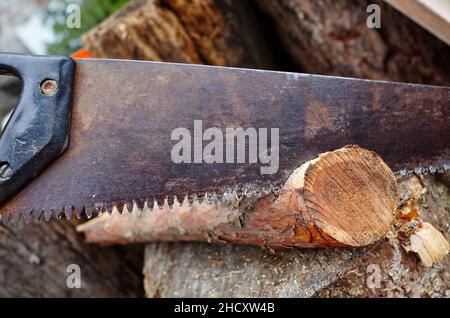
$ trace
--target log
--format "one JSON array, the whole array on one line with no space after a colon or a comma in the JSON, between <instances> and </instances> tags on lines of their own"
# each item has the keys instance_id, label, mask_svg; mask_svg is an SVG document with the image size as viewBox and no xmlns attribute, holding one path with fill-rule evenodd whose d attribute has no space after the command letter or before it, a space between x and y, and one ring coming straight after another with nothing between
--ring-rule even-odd
<instances>
[{"instance_id":1,"label":"log","mask_svg":"<svg viewBox=\"0 0 450 318\"><path fill-rule=\"evenodd\" d=\"M344 1L325 0L321 1L297 0L263 0L255 2L270 19L284 47L295 64L304 72L331 75L438 85L450 85L450 60L445 57L450 56L450 47L419 26L382 0ZM366 11L369 4L378 4L381 9L381 28L368 29L366 22L369 15Z\"/></svg>"},{"instance_id":2,"label":"log","mask_svg":"<svg viewBox=\"0 0 450 318\"><path fill-rule=\"evenodd\" d=\"M119 58L141 60L146 60L226 66L236 66L258 68L272 68L274 64L273 57L261 31L262 29L248 1L223 1L205 0L201 1L167 0L141 0L135 1L91 31L86 34L83 40L85 47L93 57L104 58Z\"/></svg>"},{"instance_id":3,"label":"log","mask_svg":"<svg viewBox=\"0 0 450 318\"><path fill-rule=\"evenodd\" d=\"M195 200L191 206L186 198L182 204L176 200L171 208L167 203L161 208L154 202L152 212L147 208L141 212L105 214L78 227L77 230L84 233L88 242L107 244L142 242L199 241L214 243L250 244L273 249L292 247L359 247L372 244L386 234L394 218L394 212L397 207L396 183L392 172L379 156L368 150L355 146L347 146L340 149L322 154L317 158L302 165L291 174L278 195L272 194L257 199L244 197L238 199L236 205L229 202L225 195L223 200L210 202L207 197L201 201Z\"/></svg>"}]
</instances>

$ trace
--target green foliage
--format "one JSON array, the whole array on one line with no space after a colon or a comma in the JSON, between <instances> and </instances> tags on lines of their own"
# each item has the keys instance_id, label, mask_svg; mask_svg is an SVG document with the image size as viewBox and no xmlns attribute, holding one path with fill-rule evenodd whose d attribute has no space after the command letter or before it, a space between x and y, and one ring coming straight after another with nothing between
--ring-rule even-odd
<instances>
[{"instance_id":1,"label":"green foliage","mask_svg":"<svg viewBox=\"0 0 450 318\"><path fill-rule=\"evenodd\" d=\"M49 43L47 47L49 54L68 55L81 48L82 44L81 39L82 35L101 22L123 6L129 0L58 0L47 8L45 18L46 22L51 24L56 35L56 39L53 43ZM81 9L81 28L69 28L66 23L67 19L71 13L66 12L67 8L71 4L78 4Z\"/></svg>"}]
</instances>

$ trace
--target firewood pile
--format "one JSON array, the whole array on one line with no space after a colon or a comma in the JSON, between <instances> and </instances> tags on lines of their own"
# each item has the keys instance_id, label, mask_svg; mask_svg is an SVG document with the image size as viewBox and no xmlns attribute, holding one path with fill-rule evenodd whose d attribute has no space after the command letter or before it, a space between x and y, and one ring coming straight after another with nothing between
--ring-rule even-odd
<instances>
[{"instance_id":1,"label":"firewood pile","mask_svg":"<svg viewBox=\"0 0 450 318\"><path fill-rule=\"evenodd\" d=\"M292 174L276 197L267 197L256 202L230 202L231 206L213 206L199 203L188 208L180 202L178 217L158 218L158 214L103 215L92 220L0 227L0 276L4 276L7 287L0 289L0 296L132 296L167 297L450 297L448 230L450 206L450 175L441 173L395 176L379 155L353 145L327 153L300 167ZM86 34L82 42L92 57L162 61L266 69L450 86L450 46L384 1L282 0L242 1L238 0L136 0ZM66 264L78 264L82 270L83 289L66 289ZM314 196L321 205L320 216L313 215L306 202L296 204L296 195L304 191ZM372 28L367 25L369 3L380 7L380 28ZM342 227L328 221L329 212L353 216ZM338 179L341 173L346 186L331 185L323 180L333 174ZM362 194L358 187L361 183L374 185ZM334 190L339 203L322 194ZM351 174L345 174L337 167L345 167ZM322 221L311 226L313 217ZM253 209L251 215L244 212L249 206ZM238 230L242 239L232 237ZM47 281L55 282L49 289Z\"/></svg>"}]
</instances>

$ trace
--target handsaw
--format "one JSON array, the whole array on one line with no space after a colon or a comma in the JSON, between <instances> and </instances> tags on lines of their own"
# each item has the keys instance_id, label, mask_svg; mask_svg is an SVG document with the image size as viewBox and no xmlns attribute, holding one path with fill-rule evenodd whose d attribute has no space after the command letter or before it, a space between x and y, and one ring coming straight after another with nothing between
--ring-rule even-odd
<instances>
[{"instance_id":1,"label":"handsaw","mask_svg":"<svg viewBox=\"0 0 450 318\"><path fill-rule=\"evenodd\" d=\"M109 212L114 208L153 206L154 202L179 200L205 197L210 201L231 194L247 195L273 192L282 184L293 170L318 154L350 144L356 144L379 153L395 172L402 173L450 170L450 88L282 72L168 63L101 59L73 59L65 57L27 56L0 53L0 70L20 76L23 84L22 95L0 139L0 215L25 220L56 217ZM261 168L268 165L262 160L238 160L236 151L229 162L206 163L201 156L189 162L174 162L172 152L176 142L172 135L178 129L192 133L192 157L208 143L201 134L194 132L196 123L201 123L201 133L212 127L223 132L225 149L226 128L278 130L278 149L272 149L279 158L276 172L263 174Z\"/></svg>"}]
</instances>

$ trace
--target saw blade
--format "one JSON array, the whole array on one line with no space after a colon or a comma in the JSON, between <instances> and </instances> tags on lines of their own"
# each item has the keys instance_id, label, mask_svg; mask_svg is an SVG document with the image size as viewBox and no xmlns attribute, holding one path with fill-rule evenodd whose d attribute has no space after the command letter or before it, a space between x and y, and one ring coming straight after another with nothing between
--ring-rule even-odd
<instances>
[{"instance_id":1,"label":"saw blade","mask_svg":"<svg viewBox=\"0 0 450 318\"><path fill-rule=\"evenodd\" d=\"M53 164L9 202L0 208L0 214L24 219L78 216L83 213L89 216L99 212L111 211L113 207L132 209L134 203L138 208L156 201L162 206L165 199L203 197L207 193L215 193L218 197L230 191L238 195L248 189L257 193L269 192L281 186L294 169L323 152L339 148L349 144L356 144L379 153L393 170L403 173L448 170L450 161L450 88L269 71L150 62L107 60L77 60L69 144L67 151ZM230 138L236 143L229 147L230 131L244 130L244 149L239 148L238 138ZM215 135L215 152L207 151ZM250 141L256 133L256 152ZM176 153L181 141L185 144L182 152ZM212 153L215 161L210 163Z\"/></svg>"}]
</instances>

